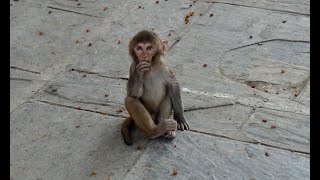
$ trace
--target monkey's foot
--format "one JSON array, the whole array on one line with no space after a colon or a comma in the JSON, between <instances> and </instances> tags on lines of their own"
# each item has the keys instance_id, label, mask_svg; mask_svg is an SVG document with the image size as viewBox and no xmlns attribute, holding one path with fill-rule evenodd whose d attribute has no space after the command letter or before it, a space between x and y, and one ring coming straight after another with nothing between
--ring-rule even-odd
<instances>
[{"instance_id":1,"label":"monkey's foot","mask_svg":"<svg viewBox=\"0 0 320 180\"><path fill-rule=\"evenodd\" d=\"M169 131L162 136L165 138L174 138L176 135L176 131Z\"/></svg>"}]
</instances>

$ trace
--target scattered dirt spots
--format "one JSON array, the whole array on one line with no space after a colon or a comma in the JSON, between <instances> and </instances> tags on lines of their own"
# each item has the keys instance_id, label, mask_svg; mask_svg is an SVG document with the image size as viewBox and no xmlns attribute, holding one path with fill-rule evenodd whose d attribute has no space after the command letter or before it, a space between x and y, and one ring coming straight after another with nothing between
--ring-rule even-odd
<instances>
[{"instance_id":1,"label":"scattered dirt spots","mask_svg":"<svg viewBox=\"0 0 320 180\"><path fill-rule=\"evenodd\" d=\"M274 123L272 126L271 124L271 129L275 129L276 127L276 125Z\"/></svg>"},{"instance_id":2,"label":"scattered dirt spots","mask_svg":"<svg viewBox=\"0 0 320 180\"><path fill-rule=\"evenodd\" d=\"M48 14L51 14L52 12L53 11L49 11Z\"/></svg>"},{"instance_id":3,"label":"scattered dirt spots","mask_svg":"<svg viewBox=\"0 0 320 180\"><path fill-rule=\"evenodd\" d=\"M210 16L211 17L214 15L211 13Z\"/></svg>"},{"instance_id":4,"label":"scattered dirt spots","mask_svg":"<svg viewBox=\"0 0 320 180\"><path fill-rule=\"evenodd\" d=\"M76 128L79 128L80 126L81 125L77 125Z\"/></svg>"},{"instance_id":5,"label":"scattered dirt spots","mask_svg":"<svg viewBox=\"0 0 320 180\"><path fill-rule=\"evenodd\" d=\"M79 43L79 40L76 40L75 43Z\"/></svg>"},{"instance_id":6,"label":"scattered dirt spots","mask_svg":"<svg viewBox=\"0 0 320 180\"><path fill-rule=\"evenodd\" d=\"M267 152L265 152L265 156L269 156L269 153Z\"/></svg>"},{"instance_id":7,"label":"scattered dirt spots","mask_svg":"<svg viewBox=\"0 0 320 180\"><path fill-rule=\"evenodd\" d=\"M285 70L282 69L281 72L281 74L285 73Z\"/></svg>"},{"instance_id":8,"label":"scattered dirt spots","mask_svg":"<svg viewBox=\"0 0 320 180\"><path fill-rule=\"evenodd\" d=\"M103 11L106 11L107 9L107 7L105 7L104 6Z\"/></svg>"},{"instance_id":9,"label":"scattered dirt spots","mask_svg":"<svg viewBox=\"0 0 320 180\"><path fill-rule=\"evenodd\" d=\"M95 176L96 176L96 172L94 170L90 175L90 177Z\"/></svg>"},{"instance_id":10,"label":"scattered dirt spots","mask_svg":"<svg viewBox=\"0 0 320 180\"><path fill-rule=\"evenodd\" d=\"M207 64L203 64L203 67L207 67Z\"/></svg>"},{"instance_id":11,"label":"scattered dirt spots","mask_svg":"<svg viewBox=\"0 0 320 180\"><path fill-rule=\"evenodd\" d=\"M158 2L160 1L156 1L156 4L160 3Z\"/></svg>"},{"instance_id":12,"label":"scattered dirt spots","mask_svg":"<svg viewBox=\"0 0 320 180\"><path fill-rule=\"evenodd\" d=\"M92 46L92 43L89 43L88 45L89 47Z\"/></svg>"},{"instance_id":13,"label":"scattered dirt spots","mask_svg":"<svg viewBox=\"0 0 320 180\"><path fill-rule=\"evenodd\" d=\"M45 33L42 32L38 32L38 35L43 35Z\"/></svg>"},{"instance_id":14,"label":"scattered dirt spots","mask_svg":"<svg viewBox=\"0 0 320 180\"><path fill-rule=\"evenodd\" d=\"M177 175L177 170L172 170L172 174L171 172L172 175Z\"/></svg>"},{"instance_id":15,"label":"scattered dirt spots","mask_svg":"<svg viewBox=\"0 0 320 180\"><path fill-rule=\"evenodd\" d=\"M261 121L265 123L268 121L264 119Z\"/></svg>"},{"instance_id":16,"label":"scattered dirt spots","mask_svg":"<svg viewBox=\"0 0 320 180\"><path fill-rule=\"evenodd\" d=\"M107 115L107 112L101 112L102 115Z\"/></svg>"},{"instance_id":17,"label":"scattered dirt spots","mask_svg":"<svg viewBox=\"0 0 320 180\"><path fill-rule=\"evenodd\" d=\"M86 29L86 33L90 32L90 29Z\"/></svg>"},{"instance_id":18,"label":"scattered dirt spots","mask_svg":"<svg viewBox=\"0 0 320 180\"><path fill-rule=\"evenodd\" d=\"M84 79L87 75L88 74L83 74L82 78L83 77Z\"/></svg>"}]
</instances>

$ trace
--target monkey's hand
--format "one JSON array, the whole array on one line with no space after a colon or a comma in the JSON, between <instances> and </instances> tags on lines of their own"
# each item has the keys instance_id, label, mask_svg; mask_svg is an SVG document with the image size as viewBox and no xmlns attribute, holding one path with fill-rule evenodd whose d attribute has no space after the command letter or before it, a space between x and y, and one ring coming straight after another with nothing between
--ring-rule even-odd
<instances>
[{"instance_id":1,"label":"monkey's hand","mask_svg":"<svg viewBox=\"0 0 320 180\"><path fill-rule=\"evenodd\" d=\"M138 63L136 67L136 71L140 79L143 79L144 75L144 73L150 69L150 63L146 61L142 61Z\"/></svg>"},{"instance_id":2,"label":"monkey's hand","mask_svg":"<svg viewBox=\"0 0 320 180\"><path fill-rule=\"evenodd\" d=\"M178 114L174 114L174 118L177 122L177 129L178 129L182 131L190 129L189 124L182 113L181 115Z\"/></svg>"}]
</instances>

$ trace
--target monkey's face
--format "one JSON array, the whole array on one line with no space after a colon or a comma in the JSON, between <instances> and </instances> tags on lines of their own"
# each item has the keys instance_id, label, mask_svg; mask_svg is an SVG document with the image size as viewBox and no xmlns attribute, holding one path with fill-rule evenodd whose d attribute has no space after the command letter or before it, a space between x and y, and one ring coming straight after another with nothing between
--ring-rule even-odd
<instances>
[{"instance_id":1,"label":"monkey's face","mask_svg":"<svg viewBox=\"0 0 320 180\"><path fill-rule=\"evenodd\" d=\"M139 61L139 62L144 61L146 61L151 62L153 57L156 53L156 49L154 45L148 42L144 43L139 43L134 47L134 51Z\"/></svg>"}]
</instances>

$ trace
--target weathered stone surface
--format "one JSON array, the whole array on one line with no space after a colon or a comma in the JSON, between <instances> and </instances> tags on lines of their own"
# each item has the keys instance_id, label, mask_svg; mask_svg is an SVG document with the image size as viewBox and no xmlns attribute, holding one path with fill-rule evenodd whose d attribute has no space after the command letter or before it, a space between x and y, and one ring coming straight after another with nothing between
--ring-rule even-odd
<instances>
[{"instance_id":1,"label":"weathered stone surface","mask_svg":"<svg viewBox=\"0 0 320 180\"><path fill-rule=\"evenodd\" d=\"M25 102L41 88L45 83L44 81L33 80L16 78L11 78L10 81L10 112L11 112L16 109L19 105Z\"/></svg>"},{"instance_id":2,"label":"weathered stone surface","mask_svg":"<svg viewBox=\"0 0 320 180\"><path fill-rule=\"evenodd\" d=\"M67 60L65 58L69 56L74 56L73 51L82 44L86 44L86 29L99 24L101 21L96 18L84 16L79 16L79 15L61 11L49 10L46 7L25 2L21 2L13 4L10 9L10 57L10 65L38 72L42 71L56 63ZM74 42L79 39L79 44ZM53 13L48 14L49 11ZM40 17L39 14L43 14Z\"/></svg>"},{"instance_id":3,"label":"weathered stone surface","mask_svg":"<svg viewBox=\"0 0 320 180\"><path fill-rule=\"evenodd\" d=\"M286 11L294 13L303 14L310 14L310 1L306 0L303 1L299 0L294 0L288 1L284 0L270 1L262 0L264 1L250 0L220 0L218 1L212 1L215 3L222 3L238 5L243 6L250 6L248 7L267 9L277 11L282 11L286 12Z\"/></svg>"},{"instance_id":4,"label":"weathered stone surface","mask_svg":"<svg viewBox=\"0 0 320 180\"><path fill-rule=\"evenodd\" d=\"M60 74L57 78L46 85L41 92L37 94L35 98L36 100L53 104L88 110L95 112L112 115L124 117L128 116L127 111L117 112L122 108L124 108L124 99L126 96L126 82L125 80L100 77L98 75L92 74L82 73L74 71Z\"/></svg>"},{"instance_id":5,"label":"weathered stone surface","mask_svg":"<svg viewBox=\"0 0 320 180\"><path fill-rule=\"evenodd\" d=\"M303 115L287 112L278 111L261 108L258 108L254 113L249 124L245 126L244 131L246 136L256 141L266 144L283 148L309 153L310 151L310 116ZM265 120L266 122L262 121Z\"/></svg>"},{"instance_id":6,"label":"weathered stone surface","mask_svg":"<svg viewBox=\"0 0 320 180\"><path fill-rule=\"evenodd\" d=\"M122 119L93 113L37 103L27 103L15 111L11 114L10 129L10 175L14 179L90 179L92 172L96 173L95 179L105 179L109 176L113 179L123 179L127 172L135 163L144 151L136 150L134 146L129 147L124 144L120 134L120 123L122 123Z\"/></svg>"},{"instance_id":7,"label":"weathered stone surface","mask_svg":"<svg viewBox=\"0 0 320 180\"><path fill-rule=\"evenodd\" d=\"M299 94L297 93L298 96L297 97L295 100L299 102L308 107L310 107L310 80L308 80L306 85L302 88L304 89L300 89L302 90ZM293 96L295 96L294 94Z\"/></svg>"},{"instance_id":8,"label":"weathered stone surface","mask_svg":"<svg viewBox=\"0 0 320 180\"><path fill-rule=\"evenodd\" d=\"M190 128L195 131L198 131L218 135L230 137L231 138L240 139L243 137L239 134L244 124L246 124L249 120L250 114L253 110L253 108L237 104L235 105L223 106L219 107L187 112L185 113L186 117L190 124ZM244 139L248 141L248 138Z\"/></svg>"},{"instance_id":9,"label":"weathered stone surface","mask_svg":"<svg viewBox=\"0 0 320 180\"><path fill-rule=\"evenodd\" d=\"M287 94L291 96L297 88L301 87L304 81L309 77L310 57L309 51L310 47L309 43L292 42L280 40L276 40L263 43L261 46L257 44L229 51L221 57L221 62L220 70L222 74L232 79L243 82L262 91L266 91L275 94L281 90L281 94ZM283 91L284 88L288 91Z\"/></svg>"},{"instance_id":10,"label":"weathered stone surface","mask_svg":"<svg viewBox=\"0 0 320 180\"><path fill-rule=\"evenodd\" d=\"M281 150L260 145L256 145L230 140L226 141L226 138L213 137L191 132L178 133L177 137L173 141L161 140L156 140L149 144L146 151L129 173L127 174L125 179L215 179L303 179L309 179L310 175L310 159L298 153L293 153L289 151ZM177 175L172 175L173 170L177 171ZM264 155L268 153L269 156Z\"/></svg>"}]
</instances>

